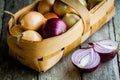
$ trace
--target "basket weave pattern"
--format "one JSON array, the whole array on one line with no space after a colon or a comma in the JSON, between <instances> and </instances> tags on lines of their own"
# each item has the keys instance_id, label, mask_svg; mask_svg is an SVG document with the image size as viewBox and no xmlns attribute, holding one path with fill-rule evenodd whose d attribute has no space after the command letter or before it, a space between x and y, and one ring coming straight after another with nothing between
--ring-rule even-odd
<instances>
[{"instance_id":1,"label":"basket weave pattern","mask_svg":"<svg viewBox=\"0 0 120 80\"><path fill-rule=\"evenodd\" d=\"M44 72L46 71L56 64L61 58L67 54L76 47L81 44L89 37L95 32L99 29L114 16L115 13L114 0L104 0L92 9L93 10L88 11L87 9L77 2L79 0L60 0L71 7L79 13L77 14L81 17L79 21L70 29L68 31L61 35L54 37L49 38L39 42L40 41L35 41L37 42L23 40L21 39L18 43L17 38L9 34L8 35L7 42L8 40L9 52L10 56L11 56L19 61L25 65L28 66L33 69L40 72L42 71ZM15 14L15 19L17 20L19 17L21 15L29 11L30 11L34 10L36 6L40 1L41 0L36 0L36 1L20 10L16 13ZM9 29L11 28L13 19L11 18L8 24L9 24Z\"/></svg>"}]
</instances>

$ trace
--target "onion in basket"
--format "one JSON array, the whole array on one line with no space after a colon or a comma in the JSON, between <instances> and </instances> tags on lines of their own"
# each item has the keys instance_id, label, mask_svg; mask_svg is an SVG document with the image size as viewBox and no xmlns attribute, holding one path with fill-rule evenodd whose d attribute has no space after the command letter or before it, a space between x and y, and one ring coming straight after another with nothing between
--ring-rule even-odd
<instances>
[{"instance_id":1,"label":"onion in basket","mask_svg":"<svg viewBox=\"0 0 120 80\"><path fill-rule=\"evenodd\" d=\"M21 39L31 41L41 41L42 40L42 36L37 32L33 30L28 30L24 31L21 35Z\"/></svg>"},{"instance_id":2,"label":"onion in basket","mask_svg":"<svg viewBox=\"0 0 120 80\"><path fill-rule=\"evenodd\" d=\"M44 16L46 19L57 18L59 18L56 14L52 12L47 12L49 13L45 13Z\"/></svg>"},{"instance_id":3,"label":"onion in basket","mask_svg":"<svg viewBox=\"0 0 120 80\"><path fill-rule=\"evenodd\" d=\"M96 70L100 63L100 58L99 54L95 52L93 48L86 48L84 49L79 49L75 51L72 55L71 59L73 64L83 72L91 72L95 70Z\"/></svg>"},{"instance_id":4,"label":"onion in basket","mask_svg":"<svg viewBox=\"0 0 120 80\"><path fill-rule=\"evenodd\" d=\"M70 28L81 18L77 15L72 13L66 13L62 19L67 25L69 29Z\"/></svg>"},{"instance_id":5,"label":"onion in basket","mask_svg":"<svg viewBox=\"0 0 120 80\"><path fill-rule=\"evenodd\" d=\"M41 13L44 14L51 11L52 10L52 6L53 6L55 0L44 0L40 1L40 3L38 4L38 8L37 9L39 10L37 11Z\"/></svg>"},{"instance_id":6,"label":"onion in basket","mask_svg":"<svg viewBox=\"0 0 120 80\"><path fill-rule=\"evenodd\" d=\"M75 13L75 10L65 4L60 1L56 0L53 6L53 9L56 14L60 16L62 16L67 13Z\"/></svg>"},{"instance_id":7,"label":"onion in basket","mask_svg":"<svg viewBox=\"0 0 120 80\"><path fill-rule=\"evenodd\" d=\"M40 28L46 21L46 20L42 14L38 12L35 11L31 11L29 12L23 16L20 20L20 23L23 29L26 30L36 30L40 29Z\"/></svg>"},{"instance_id":8,"label":"onion in basket","mask_svg":"<svg viewBox=\"0 0 120 80\"><path fill-rule=\"evenodd\" d=\"M67 26L64 21L58 18L50 18L52 19L48 19L45 25L42 29L42 34L44 38L47 38L59 35L63 33L67 30Z\"/></svg>"},{"instance_id":9,"label":"onion in basket","mask_svg":"<svg viewBox=\"0 0 120 80\"><path fill-rule=\"evenodd\" d=\"M86 0L79 0L82 5L86 7L87 7L87 3Z\"/></svg>"},{"instance_id":10,"label":"onion in basket","mask_svg":"<svg viewBox=\"0 0 120 80\"><path fill-rule=\"evenodd\" d=\"M110 60L113 59L118 51L118 43L114 41L110 40L100 40L102 41L92 42L94 43L89 43L92 47L93 45L94 50L98 53L100 54L101 60L101 61L105 62Z\"/></svg>"}]
</instances>

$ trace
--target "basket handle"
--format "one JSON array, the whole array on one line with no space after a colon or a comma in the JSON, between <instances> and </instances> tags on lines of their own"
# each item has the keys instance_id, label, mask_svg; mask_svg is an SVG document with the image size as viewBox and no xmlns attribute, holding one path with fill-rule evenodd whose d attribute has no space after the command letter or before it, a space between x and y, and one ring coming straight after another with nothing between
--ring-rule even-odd
<instances>
[{"instance_id":1,"label":"basket handle","mask_svg":"<svg viewBox=\"0 0 120 80\"><path fill-rule=\"evenodd\" d=\"M71 7L77 12L78 12L79 16L81 16L82 20L83 20L84 30L83 34L84 34L89 31L90 27L90 18L89 14L90 14L87 8L82 5L79 1L80 0L73 0L75 1L71 0L61 0L61 1Z\"/></svg>"}]
</instances>

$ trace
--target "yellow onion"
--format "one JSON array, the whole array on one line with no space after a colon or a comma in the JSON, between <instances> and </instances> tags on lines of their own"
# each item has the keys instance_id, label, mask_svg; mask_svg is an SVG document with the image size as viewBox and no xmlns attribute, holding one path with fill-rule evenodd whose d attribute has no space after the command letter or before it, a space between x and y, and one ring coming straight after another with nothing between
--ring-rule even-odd
<instances>
[{"instance_id":1,"label":"yellow onion","mask_svg":"<svg viewBox=\"0 0 120 80\"><path fill-rule=\"evenodd\" d=\"M47 12L50 12L52 10L52 6L53 6L55 0L45 0L41 1L38 5L38 8L37 6L38 12L39 12L43 14Z\"/></svg>"},{"instance_id":2,"label":"yellow onion","mask_svg":"<svg viewBox=\"0 0 120 80\"><path fill-rule=\"evenodd\" d=\"M79 0L79 1L83 6L87 7L87 3L86 0Z\"/></svg>"},{"instance_id":3,"label":"yellow onion","mask_svg":"<svg viewBox=\"0 0 120 80\"><path fill-rule=\"evenodd\" d=\"M60 1L56 0L53 6L54 11L57 15L62 16L67 13L75 13L75 10L70 7L69 6L65 4Z\"/></svg>"},{"instance_id":4,"label":"yellow onion","mask_svg":"<svg viewBox=\"0 0 120 80\"><path fill-rule=\"evenodd\" d=\"M26 30L36 30L40 29L40 27L44 24L46 20L44 16L40 13L35 11L31 11L29 12L22 17L20 21L20 23L23 29Z\"/></svg>"},{"instance_id":5,"label":"yellow onion","mask_svg":"<svg viewBox=\"0 0 120 80\"><path fill-rule=\"evenodd\" d=\"M21 39L31 41L41 41L42 40L42 36L37 32L33 30L27 30L23 32L22 35Z\"/></svg>"},{"instance_id":6,"label":"yellow onion","mask_svg":"<svg viewBox=\"0 0 120 80\"><path fill-rule=\"evenodd\" d=\"M21 26L16 24L11 28L10 29L10 34L14 36L16 36L20 34L24 31L21 27Z\"/></svg>"},{"instance_id":7,"label":"yellow onion","mask_svg":"<svg viewBox=\"0 0 120 80\"><path fill-rule=\"evenodd\" d=\"M66 13L62 19L67 25L68 27L68 29L74 25L80 18L78 15L71 13L67 13L67 15Z\"/></svg>"},{"instance_id":8,"label":"yellow onion","mask_svg":"<svg viewBox=\"0 0 120 80\"><path fill-rule=\"evenodd\" d=\"M56 14L52 12L47 12L49 13L45 13L44 16L46 19L57 18L59 18Z\"/></svg>"}]
</instances>

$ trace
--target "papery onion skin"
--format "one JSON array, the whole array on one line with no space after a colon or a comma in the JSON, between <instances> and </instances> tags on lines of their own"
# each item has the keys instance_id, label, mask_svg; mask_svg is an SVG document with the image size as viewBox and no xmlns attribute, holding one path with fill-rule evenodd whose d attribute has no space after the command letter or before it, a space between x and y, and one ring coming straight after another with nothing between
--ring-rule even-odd
<instances>
[{"instance_id":1,"label":"papery onion skin","mask_svg":"<svg viewBox=\"0 0 120 80\"><path fill-rule=\"evenodd\" d=\"M116 55L118 51L118 43L114 41L110 40L100 40L102 41L92 42L94 43L89 43L92 47L93 45L94 50L100 55L101 59L102 62L106 62L112 60Z\"/></svg>"},{"instance_id":2,"label":"papery onion skin","mask_svg":"<svg viewBox=\"0 0 120 80\"><path fill-rule=\"evenodd\" d=\"M24 30L38 30L42 27L41 26L45 24L46 20L46 18L40 13L35 11L31 11L29 12L22 17L20 21L19 21L21 25Z\"/></svg>"},{"instance_id":3,"label":"papery onion skin","mask_svg":"<svg viewBox=\"0 0 120 80\"><path fill-rule=\"evenodd\" d=\"M67 13L76 13L76 11L67 5L63 3L60 1L56 0L53 6L53 9L56 14L60 16L63 16Z\"/></svg>"},{"instance_id":4,"label":"papery onion skin","mask_svg":"<svg viewBox=\"0 0 120 80\"><path fill-rule=\"evenodd\" d=\"M58 18L50 18L52 19L48 19L45 25L42 29L42 34L44 38L54 37L55 36L59 35L63 33L67 30L67 24L66 26L65 22L62 22L64 21Z\"/></svg>"},{"instance_id":5,"label":"papery onion skin","mask_svg":"<svg viewBox=\"0 0 120 80\"><path fill-rule=\"evenodd\" d=\"M39 10L37 11L43 14L47 13L48 12L52 11L52 7L55 1L56 0L41 0L43 1L39 1L41 2L39 3L37 9Z\"/></svg>"},{"instance_id":6,"label":"papery onion skin","mask_svg":"<svg viewBox=\"0 0 120 80\"><path fill-rule=\"evenodd\" d=\"M81 18L77 15L72 13L67 13L63 16L62 20L67 24L68 28L70 28Z\"/></svg>"},{"instance_id":7,"label":"papery onion skin","mask_svg":"<svg viewBox=\"0 0 120 80\"><path fill-rule=\"evenodd\" d=\"M42 36L37 32L33 30L28 30L24 31L21 35L21 39L29 41L42 41Z\"/></svg>"},{"instance_id":8,"label":"papery onion skin","mask_svg":"<svg viewBox=\"0 0 120 80\"><path fill-rule=\"evenodd\" d=\"M46 19L57 18L59 18L56 14L52 12L47 12L49 13L45 13L44 16Z\"/></svg>"},{"instance_id":9,"label":"papery onion skin","mask_svg":"<svg viewBox=\"0 0 120 80\"><path fill-rule=\"evenodd\" d=\"M79 49L75 51L72 55L71 59L72 59L72 62L74 66L77 67L81 71L87 73L95 71L98 67L100 65L100 57L99 54L96 53L96 52L94 52L94 50L92 48ZM84 58L86 57L89 56L89 58L90 60L88 60L88 62L86 63L87 64L81 67L81 66L79 66L81 62L81 61L83 61L83 60L78 60L78 61L75 58L81 59L83 57ZM93 53L88 53L88 52L86 53L86 50L88 50L88 49L92 51L88 51ZM87 56L83 56L85 55L88 54ZM90 56L92 56L91 58ZM83 65L82 63L81 65ZM77 56L75 57L75 56ZM82 57L80 58L80 57ZM92 60L92 59L94 59ZM91 61L93 61L91 62ZM79 62L77 63L77 62ZM94 53L93 52L94 52ZM77 61L77 62L76 62Z\"/></svg>"},{"instance_id":10,"label":"papery onion skin","mask_svg":"<svg viewBox=\"0 0 120 80\"><path fill-rule=\"evenodd\" d=\"M86 0L79 0L79 1L83 6L87 7L87 3Z\"/></svg>"}]
</instances>

